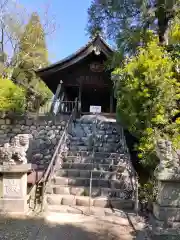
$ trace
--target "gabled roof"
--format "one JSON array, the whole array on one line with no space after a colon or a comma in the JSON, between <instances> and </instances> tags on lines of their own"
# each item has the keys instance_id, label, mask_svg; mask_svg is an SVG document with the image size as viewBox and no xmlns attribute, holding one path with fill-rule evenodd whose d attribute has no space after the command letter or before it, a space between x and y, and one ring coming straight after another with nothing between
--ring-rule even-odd
<instances>
[{"instance_id":1,"label":"gabled roof","mask_svg":"<svg viewBox=\"0 0 180 240\"><path fill-rule=\"evenodd\" d=\"M87 44L71 55L61 60L56 63L44 68L40 69L39 69L36 71L39 76L41 76L47 73L53 73L66 68L78 62L86 57L94 51L96 54L99 50L101 52L108 57L109 56L114 52L113 50L100 35L97 35L97 36L90 40Z\"/></svg>"}]
</instances>

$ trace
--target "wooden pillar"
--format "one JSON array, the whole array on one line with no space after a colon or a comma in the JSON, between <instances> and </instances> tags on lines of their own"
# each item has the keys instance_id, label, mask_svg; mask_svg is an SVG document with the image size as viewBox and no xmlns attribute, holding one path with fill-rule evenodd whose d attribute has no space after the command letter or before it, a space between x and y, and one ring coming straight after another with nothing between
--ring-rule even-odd
<instances>
[{"instance_id":1,"label":"wooden pillar","mask_svg":"<svg viewBox=\"0 0 180 240\"><path fill-rule=\"evenodd\" d=\"M78 101L79 105L78 103L79 107L78 105L78 110L81 114L81 105L82 91L82 84L80 81L79 92L78 97Z\"/></svg>"},{"instance_id":2,"label":"wooden pillar","mask_svg":"<svg viewBox=\"0 0 180 240\"><path fill-rule=\"evenodd\" d=\"M114 94L113 89L112 87L110 94L110 113L113 113L113 106L114 108L113 104L113 100Z\"/></svg>"},{"instance_id":3,"label":"wooden pillar","mask_svg":"<svg viewBox=\"0 0 180 240\"><path fill-rule=\"evenodd\" d=\"M64 81L60 80L60 84L59 82L57 89L56 88L56 92L54 96L53 103L52 103L50 112L53 113L53 112L55 105L60 93L62 84L63 82Z\"/></svg>"}]
</instances>

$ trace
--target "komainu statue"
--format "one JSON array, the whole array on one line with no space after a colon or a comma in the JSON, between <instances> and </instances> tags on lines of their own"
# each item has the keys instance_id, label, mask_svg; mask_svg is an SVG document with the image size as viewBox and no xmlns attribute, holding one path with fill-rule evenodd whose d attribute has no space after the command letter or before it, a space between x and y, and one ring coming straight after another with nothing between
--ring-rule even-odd
<instances>
[{"instance_id":1,"label":"komainu statue","mask_svg":"<svg viewBox=\"0 0 180 240\"><path fill-rule=\"evenodd\" d=\"M32 139L32 135L28 134L19 134L17 135L11 139L9 143L5 143L4 146L0 147L0 164L5 164L3 163L10 164L23 164L27 163L27 158L26 153L29 147L29 140Z\"/></svg>"},{"instance_id":2,"label":"komainu statue","mask_svg":"<svg viewBox=\"0 0 180 240\"><path fill-rule=\"evenodd\" d=\"M177 150L173 149L172 144L170 141L161 139L162 140L158 140L156 146L156 151L157 155L160 160L160 163L158 167L159 169L160 170L169 168L173 170L177 170L177 172L180 168L180 154L179 150Z\"/></svg>"}]
</instances>

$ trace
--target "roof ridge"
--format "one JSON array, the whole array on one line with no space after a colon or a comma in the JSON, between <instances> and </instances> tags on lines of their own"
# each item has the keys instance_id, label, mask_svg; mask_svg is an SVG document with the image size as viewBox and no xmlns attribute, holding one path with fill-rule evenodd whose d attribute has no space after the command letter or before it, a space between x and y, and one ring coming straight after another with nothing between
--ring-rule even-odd
<instances>
[{"instance_id":1,"label":"roof ridge","mask_svg":"<svg viewBox=\"0 0 180 240\"><path fill-rule=\"evenodd\" d=\"M75 57L79 54L84 51L94 43L99 38L102 43L108 48L110 52L113 52L112 47L104 40L102 36L99 35L101 34L97 34L97 35L90 39L85 45L80 48L75 52L55 63L52 64L47 67L39 69L35 72L39 73L37 72L42 72L57 66L66 62L66 61L70 61L71 59Z\"/></svg>"}]
</instances>

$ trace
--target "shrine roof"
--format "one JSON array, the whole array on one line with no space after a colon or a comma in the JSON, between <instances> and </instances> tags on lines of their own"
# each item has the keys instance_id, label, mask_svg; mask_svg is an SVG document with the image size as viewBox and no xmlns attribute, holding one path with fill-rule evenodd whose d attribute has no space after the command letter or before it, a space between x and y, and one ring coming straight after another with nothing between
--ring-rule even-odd
<instances>
[{"instance_id":1,"label":"shrine roof","mask_svg":"<svg viewBox=\"0 0 180 240\"><path fill-rule=\"evenodd\" d=\"M55 73L56 72L64 69L80 61L89 55L93 52L98 55L99 54L102 52L106 57L110 56L114 51L100 35L98 35L92 39L84 46L74 53L67 57L47 67L39 69L35 72L41 77L42 77L47 74Z\"/></svg>"}]
</instances>

